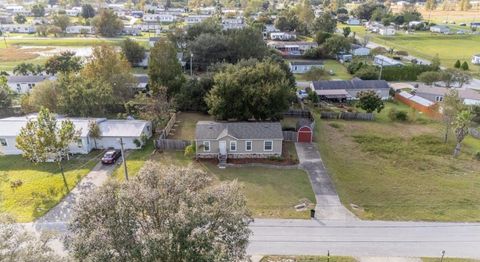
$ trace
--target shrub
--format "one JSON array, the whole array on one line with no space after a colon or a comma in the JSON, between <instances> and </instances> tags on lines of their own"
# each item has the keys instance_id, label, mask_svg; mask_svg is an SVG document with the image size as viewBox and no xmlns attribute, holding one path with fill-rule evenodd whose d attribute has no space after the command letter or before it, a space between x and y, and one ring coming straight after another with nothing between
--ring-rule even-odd
<instances>
[{"instance_id":1,"label":"shrub","mask_svg":"<svg viewBox=\"0 0 480 262\"><path fill-rule=\"evenodd\" d=\"M461 62L458 60L457 60L454 65L455 68L459 69L461 66Z\"/></svg>"},{"instance_id":2,"label":"shrub","mask_svg":"<svg viewBox=\"0 0 480 262\"><path fill-rule=\"evenodd\" d=\"M136 146L138 148L140 148L142 145L141 141L138 139L134 139L133 142Z\"/></svg>"},{"instance_id":3,"label":"shrub","mask_svg":"<svg viewBox=\"0 0 480 262\"><path fill-rule=\"evenodd\" d=\"M480 151L477 151L474 155L474 159L477 160L479 160L480 162Z\"/></svg>"},{"instance_id":4,"label":"shrub","mask_svg":"<svg viewBox=\"0 0 480 262\"><path fill-rule=\"evenodd\" d=\"M389 110L388 115L388 116L391 121L406 121L408 120L408 116L407 112L403 111L399 111L394 108L393 108Z\"/></svg>"},{"instance_id":5,"label":"shrub","mask_svg":"<svg viewBox=\"0 0 480 262\"><path fill-rule=\"evenodd\" d=\"M465 60L461 66L461 69L465 71L468 71L469 69L469 68L468 64Z\"/></svg>"},{"instance_id":6,"label":"shrub","mask_svg":"<svg viewBox=\"0 0 480 262\"><path fill-rule=\"evenodd\" d=\"M334 128L338 129L342 127L339 123L333 122L328 124L330 125L329 126L333 127Z\"/></svg>"},{"instance_id":7,"label":"shrub","mask_svg":"<svg viewBox=\"0 0 480 262\"><path fill-rule=\"evenodd\" d=\"M15 180L10 182L10 187L13 189L15 189L23 185L23 181L19 179Z\"/></svg>"},{"instance_id":8,"label":"shrub","mask_svg":"<svg viewBox=\"0 0 480 262\"><path fill-rule=\"evenodd\" d=\"M195 155L196 149L195 145L192 142L192 144L187 146L184 151L184 156L189 157L193 157Z\"/></svg>"}]
</instances>

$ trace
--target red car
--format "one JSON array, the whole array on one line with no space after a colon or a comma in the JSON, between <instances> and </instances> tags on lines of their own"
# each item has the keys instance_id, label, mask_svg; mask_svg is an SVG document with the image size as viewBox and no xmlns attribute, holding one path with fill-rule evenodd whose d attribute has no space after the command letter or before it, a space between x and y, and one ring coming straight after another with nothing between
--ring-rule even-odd
<instances>
[{"instance_id":1,"label":"red car","mask_svg":"<svg viewBox=\"0 0 480 262\"><path fill-rule=\"evenodd\" d=\"M101 160L103 164L114 164L121 156L121 152L118 150L108 150L104 155Z\"/></svg>"}]
</instances>

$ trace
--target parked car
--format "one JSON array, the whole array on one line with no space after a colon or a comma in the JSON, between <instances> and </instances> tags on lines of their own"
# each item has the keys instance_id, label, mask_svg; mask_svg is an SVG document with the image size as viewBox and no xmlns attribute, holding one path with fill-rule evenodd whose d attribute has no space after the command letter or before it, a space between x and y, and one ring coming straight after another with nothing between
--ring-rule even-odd
<instances>
[{"instance_id":1,"label":"parked car","mask_svg":"<svg viewBox=\"0 0 480 262\"><path fill-rule=\"evenodd\" d=\"M121 154L122 153L118 150L108 150L104 155L101 160L103 164L113 164L120 158Z\"/></svg>"}]
</instances>

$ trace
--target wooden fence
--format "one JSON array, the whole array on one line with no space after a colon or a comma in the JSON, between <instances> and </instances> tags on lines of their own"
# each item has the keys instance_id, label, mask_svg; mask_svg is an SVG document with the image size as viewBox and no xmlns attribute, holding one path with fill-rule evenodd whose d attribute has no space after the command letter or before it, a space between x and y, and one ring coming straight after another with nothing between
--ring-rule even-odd
<instances>
[{"instance_id":1,"label":"wooden fence","mask_svg":"<svg viewBox=\"0 0 480 262\"><path fill-rule=\"evenodd\" d=\"M187 140L166 139L165 139L159 139L155 141L155 146L157 150L184 150L185 148L186 147L191 144L191 142Z\"/></svg>"},{"instance_id":2,"label":"wooden fence","mask_svg":"<svg viewBox=\"0 0 480 262\"><path fill-rule=\"evenodd\" d=\"M470 135L475 138L480 139L480 131L479 129L471 128L469 130Z\"/></svg>"},{"instance_id":3,"label":"wooden fence","mask_svg":"<svg viewBox=\"0 0 480 262\"><path fill-rule=\"evenodd\" d=\"M344 112L321 112L321 118L324 119L333 119L354 120L363 120L370 121L374 120L374 116L373 113L364 113Z\"/></svg>"},{"instance_id":4,"label":"wooden fence","mask_svg":"<svg viewBox=\"0 0 480 262\"><path fill-rule=\"evenodd\" d=\"M170 119L165 127L165 128L160 131L159 139L165 139L169 136L168 135L176 122L176 114L178 113L172 113Z\"/></svg>"},{"instance_id":5,"label":"wooden fence","mask_svg":"<svg viewBox=\"0 0 480 262\"><path fill-rule=\"evenodd\" d=\"M283 135L284 141L290 141L297 142L297 132L293 131L283 131Z\"/></svg>"},{"instance_id":6,"label":"wooden fence","mask_svg":"<svg viewBox=\"0 0 480 262\"><path fill-rule=\"evenodd\" d=\"M283 113L284 116L290 116L302 118L313 119L311 112L308 110L301 110L291 109Z\"/></svg>"}]
</instances>

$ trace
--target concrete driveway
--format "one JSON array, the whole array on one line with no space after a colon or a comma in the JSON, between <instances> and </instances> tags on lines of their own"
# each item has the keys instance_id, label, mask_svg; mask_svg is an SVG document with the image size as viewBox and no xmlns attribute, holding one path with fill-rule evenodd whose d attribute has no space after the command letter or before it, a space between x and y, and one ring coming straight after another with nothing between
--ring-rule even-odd
<instances>
[{"instance_id":1,"label":"concrete driveway","mask_svg":"<svg viewBox=\"0 0 480 262\"><path fill-rule=\"evenodd\" d=\"M335 188L322 161L319 151L317 149L315 144L311 143L295 143L296 149L300 163L300 167L308 173L316 199L316 218L323 220L342 220L344 221L357 220L356 216L343 206L341 203Z\"/></svg>"},{"instance_id":2,"label":"concrete driveway","mask_svg":"<svg viewBox=\"0 0 480 262\"><path fill-rule=\"evenodd\" d=\"M73 208L80 198L88 193L97 187L101 186L108 178L113 171L116 165L103 165L102 163L98 163L76 186L74 189L72 189L68 195L62 199L60 203L58 204L43 216L36 220L35 223L48 224L54 227L59 222L66 222L70 221L72 214Z\"/></svg>"}]
</instances>

